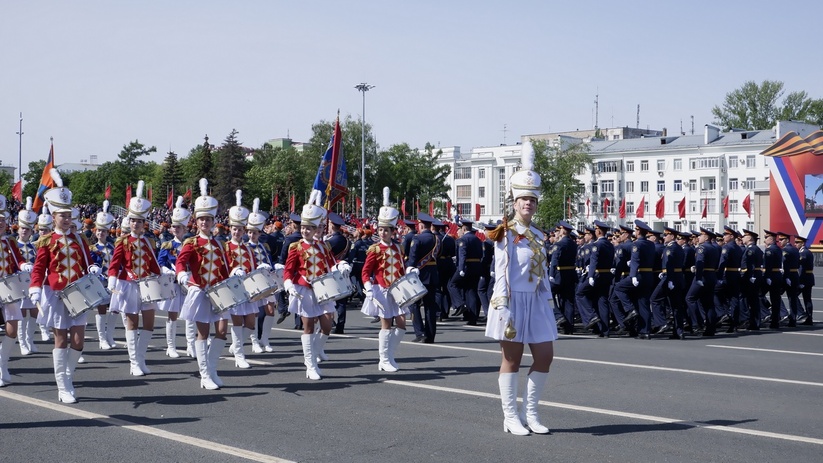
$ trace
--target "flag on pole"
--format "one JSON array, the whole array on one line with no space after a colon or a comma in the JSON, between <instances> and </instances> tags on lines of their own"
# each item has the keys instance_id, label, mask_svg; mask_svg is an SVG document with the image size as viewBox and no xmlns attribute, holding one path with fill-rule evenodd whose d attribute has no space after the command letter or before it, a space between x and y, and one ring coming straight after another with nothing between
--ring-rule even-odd
<instances>
[{"instance_id":1,"label":"flag on pole","mask_svg":"<svg viewBox=\"0 0 823 463\"><path fill-rule=\"evenodd\" d=\"M480 220L481 210L481 206L479 203L475 203L475 220L476 222Z\"/></svg>"},{"instance_id":2,"label":"flag on pole","mask_svg":"<svg viewBox=\"0 0 823 463\"><path fill-rule=\"evenodd\" d=\"M188 201L190 201L192 196L192 192L191 187L188 187L188 188L184 195L184 199Z\"/></svg>"},{"instance_id":3,"label":"flag on pole","mask_svg":"<svg viewBox=\"0 0 823 463\"><path fill-rule=\"evenodd\" d=\"M591 208L591 202L590 198L587 198L586 203L586 214L587 220L590 216Z\"/></svg>"},{"instance_id":4,"label":"flag on pole","mask_svg":"<svg viewBox=\"0 0 823 463\"><path fill-rule=\"evenodd\" d=\"M104 198L108 200L109 198L110 200L111 192L111 186L109 183L106 187L104 194Z\"/></svg>"},{"instance_id":5,"label":"flag on pole","mask_svg":"<svg viewBox=\"0 0 823 463\"><path fill-rule=\"evenodd\" d=\"M41 175L40 183L33 202L32 210L40 214L44 202L43 194L49 189L54 187L54 182L50 175L50 171L54 166L54 156L53 141L50 147L49 155Z\"/></svg>"},{"instance_id":6,"label":"flag on pole","mask_svg":"<svg viewBox=\"0 0 823 463\"><path fill-rule=\"evenodd\" d=\"M290 212L294 212L295 208L295 195L293 192L290 197Z\"/></svg>"},{"instance_id":7,"label":"flag on pole","mask_svg":"<svg viewBox=\"0 0 823 463\"><path fill-rule=\"evenodd\" d=\"M125 199L125 205L127 209L129 204L132 196L132 189L130 184L128 184L126 188Z\"/></svg>"},{"instance_id":8,"label":"flag on pole","mask_svg":"<svg viewBox=\"0 0 823 463\"><path fill-rule=\"evenodd\" d=\"M14 185L11 191L11 194L12 198L19 202L22 202L22 180L18 180Z\"/></svg>"},{"instance_id":9,"label":"flag on pole","mask_svg":"<svg viewBox=\"0 0 823 463\"><path fill-rule=\"evenodd\" d=\"M172 186L169 191L167 198L166 205L167 209L172 210L174 203L174 191Z\"/></svg>"},{"instance_id":10,"label":"flag on pole","mask_svg":"<svg viewBox=\"0 0 823 463\"><path fill-rule=\"evenodd\" d=\"M619 218L624 219L622 218L626 218L626 210L627 206L626 201L626 197L624 197L621 202L621 204L619 208Z\"/></svg>"},{"instance_id":11,"label":"flag on pole","mask_svg":"<svg viewBox=\"0 0 823 463\"><path fill-rule=\"evenodd\" d=\"M322 158L313 187L313 189L321 191L324 206L327 210L336 202L340 200L348 193L347 182L347 174L345 158L342 149L342 136L339 121L339 111L338 113L333 134L327 149Z\"/></svg>"},{"instance_id":12,"label":"flag on pole","mask_svg":"<svg viewBox=\"0 0 823 463\"><path fill-rule=\"evenodd\" d=\"M147 199L149 203L151 203L153 199L153 193L152 188L150 185L148 188Z\"/></svg>"},{"instance_id":13,"label":"flag on pole","mask_svg":"<svg viewBox=\"0 0 823 463\"><path fill-rule=\"evenodd\" d=\"M447 219L451 220L452 216L451 207L451 203L452 202L448 201L446 203L446 211Z\"/></svg>"},{"instance_id":14,"label":"flag on pole","mask_svg":"<svg viewBox=\"0 0 823 463\"><path fill-rule=\"evenodd\" d=\"M729 216L729 196L727 195L723 200L723 210L724 218L728 218Z\"/></svg>"},{"instance_id":15,"label":"flag on pole","mask_svg":"<svg viewBox=\"0 0 823 463\"><path fill-rule=\"evenodd\" d=\"M678 207L679 218L682 219L686 217L686 199L684 195L684 198L679 202Z\"/></svg>"},{"instance_id":16,"label":"flag on pole","mask_svg":"<svg viewBox=\"0 0 823 463\"><path fill-rule=\"evenodd\" d=\"M434 216L435 215L434 210L434 202L432 199L429 204L429 210L428 212L430 216Z\"/></svg>"},{"instance_id":17,"label":"flag on pole","mask_svg":"<svg viewBox=\"0 0 823 463\"><path fill-rule=\"evenodd\" d=\"M708 198L705 198L704 205L702 212L701 218L707 218L708 210Z\"/></svg>"},{"instance_id":18,"label":"flag on pole","mask_svg":"<svg viewBox=\"0 0 823 463\"><path fill-rule=\"evenodd\" d=\"M665 194L658 199L658 200L656 204L656 217L660 219L664 218L665 212Z\"/></svg>"},{"instance_id":19,"label":"flag on pole","mask_svg":"<svg viewBox=\"0 0 823 463\"><path fill-rule=\"evenodd\" d=\"M572 217L573 213L571 202L571 197L568 197L567 200L567 217Z\"/></svg>"},{"instance_id":20,"label":"flag on pole","mask_svg":"<svg viewBox=\"0 0 823 463\"><path fill-rule=\"evenodd\" d=\"M407 215L406 210L406 202L405 197L401 202L401 212L404 219Z\"/></svg>"},{"instance_id":21,"label":"flag on pole","mask_svg":"<svg viewBox=\"0 0 823 463\"><path fill-rule=\"evenodd\" d=\"M641 200L639 205L636 210L636 217L639 218L644 218L645 212L645 196L643 196Z\"/></svg>"},{"instance_id":22,"label":"flag on pole","mask_svg":"<svg viewBox=\"0 0 823 463\"><path fill-rule=\"evenodd\" d=\"M357 212L361 211L362 201L360 197L356 197L356 214L354 215L357 215Z\"/></svg>"},{"instance_id":23,"label":"flag on pole","mask_svg":"<svg viewBox=\"0 0 823 463\"><path fill-rule=\"evenodd\" d=\"M750 194L746 196L747 197L743 200L742 205L743 209L747 212L749 218L750 216L751 218L751 201Z\"/></svg>"},{"instance_id":24,"label":"flag on pole","mask_svg":"<svg viewBox=\"0 0 823 463\"><path fill-rule=\"evenodd\" d=\"M610 203L610 202L609 198L604 198L603 205L603 217L605 220L608 216L608 210Z\"/></svg>"}]
</instances>

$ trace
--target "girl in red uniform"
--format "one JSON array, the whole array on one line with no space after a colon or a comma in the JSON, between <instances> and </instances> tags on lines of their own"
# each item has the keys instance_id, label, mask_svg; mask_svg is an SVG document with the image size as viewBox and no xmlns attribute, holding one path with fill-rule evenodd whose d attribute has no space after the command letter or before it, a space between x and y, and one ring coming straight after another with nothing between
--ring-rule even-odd
<instances>
[{"instance_id":1,"label":"girl in red uniform","mask_svg":"<svg viewBox=\"0 0 823 463\"><path fill-rule=\"evenodd\" d=\"M31 271L33 265L24 261L16 242L12 241L6 234L7 227L6 197L0 194L0 278L12 275L20 271ZM18 323L22 318L20 301L3 305L6 333L0 344L0 388L11 383L11 378L8 368L9 357L17 339Z\"/></svg>"},{"instance_id":2,"label":"girl in red uniform","mask_svg":"<svg viewBox=\"0 0 823 463\"><path fill-rule=\"evenodd\" d=\"M249 210L241 205L242 201L242 190L236 190L236 205L229 210L228 216L231 239L224 244L231 275L243 276L255 269L257 264L253 251L243 240L246 233L245 228L248 222ZM232 336L232 344L229 351L234 355L236 367L246 369L251 367L245 358L244 347L244 341L252 331L255 331L255 321L257 314L257 303L247 302L238 305L229 310L232 322L231 332Z\"/></svg>"}]
</instances>

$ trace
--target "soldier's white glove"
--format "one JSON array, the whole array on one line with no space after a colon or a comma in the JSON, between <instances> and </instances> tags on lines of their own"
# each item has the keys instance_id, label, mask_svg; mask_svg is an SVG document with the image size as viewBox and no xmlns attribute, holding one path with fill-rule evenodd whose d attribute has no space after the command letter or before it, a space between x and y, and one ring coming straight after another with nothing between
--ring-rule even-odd
<instances>
[{"instance_id":1,"label":"soldier's white glove","mask_svg":"<svg viewBox=\"0 0 823 463\"><path fill-rule=\"evenodd\" d=\"M460 277L465 277L465 272L461 270L459 273Z\"/></svg>"},{"instance_id":2,"label":"soldier's white glove","mask_svg":"<svg viewBox=\"0 0 823 463\"><path fill-rule=\"evenodd\" d=\"M766 278L766 285L770 287L772 282L770 278Z\"/></svg>"},{"instance_id":3,"label":"soldier's white glove","mask_svg":"<svg viewBox=\"0 0 823 463\"><path fill-rule=\"evenodd\" d=\"M791 286L792 285L791 280L787 278L788 279L785 279L786 284L787 286Z\"/></svg>"},{"instance_id":4,"label":"soldier's white glove","mask_svg":"<svg viewBox=\"0 0 823 463\"><path fill-rule=\"evenodd\" d=\"M99 275L102 269L98 266L93 264L89 266L87 270L89 274L95 275Z\"/></svg>"},{"instance_id":5,"label":"soldier's white glove","mask_svg":"<svg viewBox=\"0 0 823 463\"><path fill-rule=\"evenodd\" d=\"M276 263L278 264L274 264L273 268L275 269L273 270L282 270L286 267L282 264Z\"/></svg>"},{"instance_id":6,"label":"soldier's white glove","mask_svg":"<svg viewBox=\"0 0 823 463\"><path fill-rule=\"evenodd\" d=\"M490 277L493 278L495 277L495 272L493 271L490 272Z\"/></svg>"},{"instance_id":7,"label":"soldier's white glove","mask_svg":"<svg viewBox=\"0 0 823 463\"><path fill-rule=\"evenodd\" d=\"M784 273L784 269L782 267L781 269L780 267L779 271L782 275Z\"/></svg>"},{"instance_id":8,"label":"soldier's white glove","mask_svg":"<svg viewBox=\"0 0 823 463\"><path fill-rule=\"evenodd\" d=\"M373 297L373 285L371 281L366 281L364 284L364 293L365 297L369 298Z\"/></svg>"},{"instance_id":9,"label":"soldier's white glove","mask_svg":"<svg viewBox=\"0 0 823 463\"><path fill-rule=\"evenodd\" d=\"M272 268L272 266L266 263L262 263L258 265L258 269L266 269L271 270Z\"/></svg>"},{"instance_id":10,"label":"soldier's white glove","mask_svg":"<svg viewBox=\"0 0 823 463\"><path fill-rule=\"evenodd\" d=\"M695 281L696 284L702 287L704 286L704 281L701 279Z\"/></svg>"},{"instance_id":11,"label":"soldier's white glove","mask_svg":"<svg viewBox=\"0 0 823 463\"><path fill-rule=\"evenodd\" d=\"M723 280L718 280L716 284L718 286L724 285L725 283L725 281Z\"/></svg>"},{"instance_id":12,"label":"soldier's white glove","mask_svg":"<svg viewBox=\"0 0 823 463\"><path fill-rule=\"evenodd\" d=\"M638 287L639 285L639 281L637 277L632 277L632 282L633 286Z\"/></svg>"},{"instance_id":13,"label":"soldier's white glove","mask_svg":"<svg viewBox=\"0 0 823 463\"><path fill-rule=\"evenodd\" d=\"M610 272L611 274L615 274L616 272L616 268L610 268Z\"/></svg>"},{"instance_id":14,"label":"soldier's white glove","mask_svg":"<svg viewBox=\"0 0 823 463\"><path fill-rule=\"evenodd\" d=\"M549 282L551 283L555 283L555 278L551 276L549 278Z\"/></svg>"},{"instance_id":15,"label":"soldier's white glove","mask_svg":"<svg viewBox=\"0 0 823 463\"><path fill-rule=\"evenodd\" d=\"M182 272L177 275L177 281L180 286L187 286L191 276L190 272Z\"/></svg>"},{"instance_id":16,"label":"soldier's white glove","mask_svg":"<svg viewBox=\"0 0 823 463\"><path fill-rule=\"evenodd\" d=\"M347 275L351 272L352 268L350 264L348 262L344 261L340 261L333 267L337 270L345 275Z\"/></svg>"},{"instance_id":17,"label":"soldier's white glove","mask_svg":"<svg viewBox=\"0 0 823 463\"><path fill-rule=\"evenodd\" d=\"M412 273L419 274L419 269L418 269L415 267L407 267L406 270L406 274Z\"/></svg>"},{"instance_id":18,"label":"soldier's white glove","mask_svg":"<svg viewBox=\"0 0 823 463\"><path fill-rule=\"evenodd\" d=\"M20 265L20 270L24 272L31 272L33 268L33 264L27 262Z\"/></svg>"},{"instance_id":19,"label":"soldier's white glove","mask_svg":"<svg viewBox=\"0 0 823 463\"><path fill-rule=\"evenodd\" d=\"M41 288L39 287L30 287L28 291L29 299L30 299L32 303L36 304L40 301L41 295Z\"/></svg>"},{"instance_id":20,"label":"soldier's white glove","mask_svg":"<svg viewBox=\"0 0 823 463\"><path fill-rule=\"evenodd\" d=\"M690 270L692 273L696 273L696 268L695 266L691 266L690 269Z\"/></svg>"},{"instance_id":21,"label":"soldier's white glove","mask_svg":"<svg viewBox=\"0 0 823 463\"><path fill-rule=\"evenodd\" d=\"M292 280L285 280L284 283L284 288L291 297L295 298L299 298L300 296L296 289L294 284Z\"/></svg>"},{"instance_id":22,"label":"soldier's white glove","mask_svg":"<svg viewBox=\"0 0 823 463\"><path fill-rule=\"evenodd\" d=\"M756 278L754 277L752 277L749 279L750 283L754 284L756 282Z\"/></svg>"},{"instance_id":23,"label":"soldier's white glove","mask_svg":"<svg viewBox=\"0 0 823 463\"><path fill-rule=\"evenodd\" d=\"M107 288L109 292L114 292L116 283L117 281L117 277L113 276L108 276L108 281Z\"/></svg>"},{"instance_id":24,"label":"soldier's white glove","mask_svg":"<svg viewBox=\"0 0 823 463\"><path fill-rule=\"evenodd\" d=\"M665 273L661 272L658 277L662 280L665 276Z\"/></svg>"},{"instance_id":25,"label":"soldier's white glove","mask_svg":"<svg viewBox=\"0 0 823 463\"><path fill-rule=\"evenodd\" d=\"M667 286L669 290L673 290L674 288L674 283L670 281L667 284Z\"/></svg>"},{"instance_id":26,"label":"soldier's white glove","mask_svg":"<svg viewBox=\"0 0 823 463\"><path fill-rule=\"evenodd\" d=\"M589 287L590 286L594 286L595 284L595 279L593 277L589 277L588 280Z\"/></svg>"},{"instance_id":27,"label":"soldier's white glove","mask_svg":"<svg viewBox=\"0 0 823 463\"><path fill-rule=\"evenodd\" d=\"M175 273L176 272L172 269L164 266L160 268L161 272L161 274L165 274L174 275Z\"/></svg>"},{"instance_id":28,"label":"soldier's white glove","mask_svg":"<svg viewBox=\"0 0 823 463\"><path fill-rule=\"evenodd\" d=\"M244 276L246 273L245 269L242 267L236 267L230 272L230 276Z\"/></svg>"}]
</instances>

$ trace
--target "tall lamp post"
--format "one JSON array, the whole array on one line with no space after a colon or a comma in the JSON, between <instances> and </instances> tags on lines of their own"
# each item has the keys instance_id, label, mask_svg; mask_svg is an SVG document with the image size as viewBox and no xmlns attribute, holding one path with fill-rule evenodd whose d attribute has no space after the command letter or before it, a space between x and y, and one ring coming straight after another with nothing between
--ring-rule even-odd
<instances>
[{"instance_id":1,"label":"tall lamp post","mask_svg":"<svg viewBox=\"0 0 823 463\"><path fill-rule=\"evenodd\" d=\"M366 83L361 83L353 87L362 93L362 105L363 105L361 117L361 201L361 217L366 218L365 178L365 96L366 92L375 87L374 86Z\"/></svg>"},{"instance_id":2,"label":"tall lamp post","mask_svg":"<svg viewBox=\"0 0 823 463\"><path fill-rule=\"evenodd\" d=\"M22 129L22 124L23 120L22 116L22 112L20 112L19 127L19 131L16 133L19 137L19 141L18 164L18 181L22 181L22 136L24 133ZM22 194L22 182L21 184L21 196Z\"/></svg>"}]
</instances>

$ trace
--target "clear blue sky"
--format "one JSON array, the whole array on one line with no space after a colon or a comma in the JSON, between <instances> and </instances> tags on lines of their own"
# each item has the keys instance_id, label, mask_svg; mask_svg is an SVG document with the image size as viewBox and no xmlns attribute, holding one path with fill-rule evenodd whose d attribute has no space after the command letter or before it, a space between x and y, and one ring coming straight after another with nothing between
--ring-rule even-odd
<instances>
[{"instance_id":1,"label":"clear blue sky","mask_svg":"<svg viewBox=\"0 0 823 463\"><path fill-rule=\"evenodd\" d=\"M19 111L23 111L23 164L47 156L50 136L54 136L57 164L97 156L100 162L115 160L123 145L134 139L159 148L152 160L160 162L170 148L183 156L207 134L216 145L235 127L244 146L258 147L268 139L287 136L306 142L316 121L333 119L338 108L343 116L361 117L361 94L352 87L363 81L377 86L366 95L366 116L381 147L404 142L419 148L427 142L466 149L503 143L505 125L509 144L523 134L591 128L594 124L594 98L599 93L599 126L636 126L636 106L641 105L640 126L671 131L689 130L692 114L698 131L712 120L710 108L746 81L780 80L788 91L806 90L813 99L823 97L818 25L823 9L821 1L772 2L760 1L624 2L480 1L153 1L77 1L5 1L0 18L0 158L4 165L17 165Z\"/></svg>"}]
</instances>

